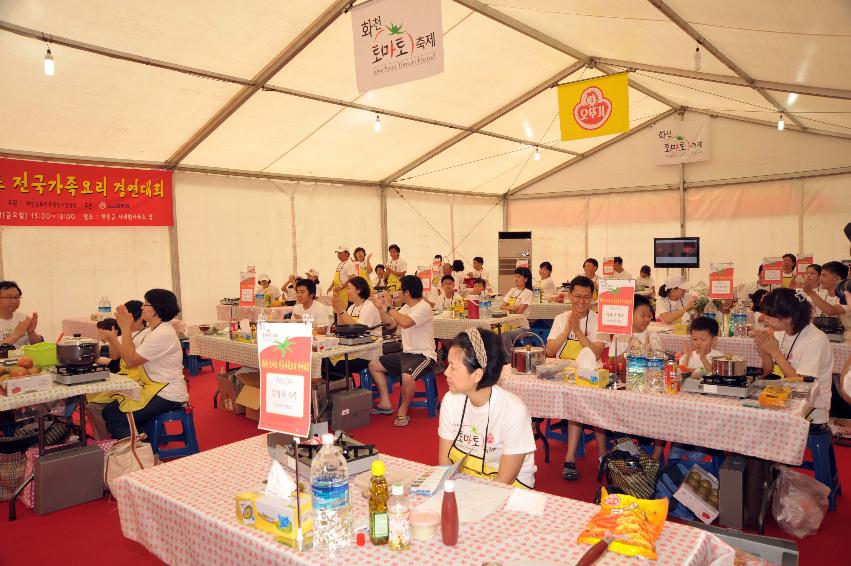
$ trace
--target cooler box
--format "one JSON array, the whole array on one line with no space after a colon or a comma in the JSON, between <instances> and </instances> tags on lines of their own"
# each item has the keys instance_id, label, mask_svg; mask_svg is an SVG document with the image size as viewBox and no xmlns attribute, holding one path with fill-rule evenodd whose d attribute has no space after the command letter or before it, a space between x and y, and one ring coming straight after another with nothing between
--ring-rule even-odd
<instances>
[{"instance_id":1,"label":"cooler box","mask_svg":"<svg viewBox=\"0 0 851 566\"><path fill-rule=\"evenodd\" d=\"M34 510L39 516L103 497L104 491L103 481L105 456L103 451L97 444L84 447L69 449L39 457L35 462L35 506Z\"/></svg>"},{"instance_id":2,"label":"cooler box","mask_svg":"<svg viewBox=\"0 0 851 566\"><path fill-rule=\"evenodd\" d=\"M364 389L352 389L332 394L332 410L331 429L336 430L349 430L368 425L370 421L370 412L372 408L372 391Z\"/></svg>"}]
</instances>

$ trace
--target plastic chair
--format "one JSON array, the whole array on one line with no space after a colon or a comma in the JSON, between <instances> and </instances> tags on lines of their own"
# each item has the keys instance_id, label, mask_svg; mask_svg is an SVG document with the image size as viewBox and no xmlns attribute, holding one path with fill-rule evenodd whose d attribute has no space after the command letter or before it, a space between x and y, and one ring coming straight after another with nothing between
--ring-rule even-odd
<instances>
[{"instance_id":1,"label":"plastic chair","mask_svg":"<svg viewBox=\"0 0 851 566\"><path fill-rule=\"evenodd\" d=\"M191 406L185 409L167 412L156 416L147 422L145 429L153 450L161 458L170 458L188 456L199 452ZM165 426L167 422L181 421L182 431L178 434L167 434ZM162 446L178 441L185 445L177 448L166 448Z\"/></svg>"},{"instance_id":2,"label":"plastic chair","mask_svg":"<svg viewBox=\"0 0 851 566\"><path fill-rule=\"evenodd\" d=\"M210 359L195 355L189 355L189 341L182 341L181 343L183 350L183 365L193 377L198 375L203 367L209 367L213 369L212 359Z\"/></svg>"},{"instance_id":3,"label":"plastic chair","mask_svg":"<svg viewBox=\"0 0 851 566\"><path fill-rule=\"evenodd\" d=\"M813 470L818 481L830 488L828 511L835 511L836 506L835 499L837 495L841 495L841 486L833 444L832 431L828 430L813 431L809 433L807 445L813 459L802 463L801 468Z\"/></svg>"},{"instance_id":4,"label":"plastic chair","mask_svg":"<svg viewBox=\"0 0 851 566\"><path fill-rule=\"evenodd\" d=\"M568 439L568 420L562 420L548 419L546 427L545 438L557 440L566 443ZM585 453L585 446L587 442L594 439L594 432L587 432L583 427L583 434L580 436L575 456L578 457L584 457Z\"/></svg>"},{"instance_id":5,"label":"plastic chair","mask_svg":"<svg viewBox=\"0 0 851 566\"><path fill-rule=\"evenodd\" d=\"M430 369L421 375L419 379L425 385L425 392L420 391L414 392L414 397L409 406L411 408L426 408L430 417L436 417L439 405L435 371ZM360 387L363 389L371 389L373 398L374 399L379 397L379 393L373 387L373 379L367 368L360 372ZM388 393L392 393L394 384L400 382L402 376L388 376L387 381ZM400 402L401 400L401 385L400 387Z\"/></svg>"}]
</instances>

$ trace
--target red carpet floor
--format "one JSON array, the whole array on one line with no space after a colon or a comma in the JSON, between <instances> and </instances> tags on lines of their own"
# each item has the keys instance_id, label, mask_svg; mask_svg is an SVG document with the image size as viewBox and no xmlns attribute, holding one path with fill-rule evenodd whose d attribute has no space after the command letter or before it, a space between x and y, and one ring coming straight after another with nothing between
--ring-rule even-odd
<instances>
[{"instance_id":1,"label":"red carpet floor","mask_svg":"<svg viewBox=\"0 0 851 566\"><path fill-rule=\"evenodd\" d=\"M18 519L14 522L6 522L7 508L5 502L0 507L4 523L0 528L0 565L43 564L126 564L141 565L162 563L140 545L122 537L117 507L114 501L105 499L39 517L22 505L17 506ZM377 444L382 452L429 464L437 463L437 419L430 419L423 408L411 411L411 425L401 430L392 426L392 417L374 416L369 427L352 431L353 436L363 441ZM196 428L202 450L210 449L258 434L255 422L212 408L212 396L216 386L215 374L207 370L190 380L190 393L195 410ZM828 513L817 535L799 541L802 565L849 564L848 547L844 543L851 520L851 491L838 499L837 511ZM537 456L536 490L590 502L596 490L596 450L593 442L589 447L589 455L579 461L580 481L567 483L561 479L561 466L565 445L551 440L552 456L550 465L543 462L543 451L539 449ZM843 482L848 490L851 485L851 448L836 447ZM791 538L770 522L766 535ZM445 380L441 375L438 379L441 392L445 391Z\"/></svg>"}]
</instances>

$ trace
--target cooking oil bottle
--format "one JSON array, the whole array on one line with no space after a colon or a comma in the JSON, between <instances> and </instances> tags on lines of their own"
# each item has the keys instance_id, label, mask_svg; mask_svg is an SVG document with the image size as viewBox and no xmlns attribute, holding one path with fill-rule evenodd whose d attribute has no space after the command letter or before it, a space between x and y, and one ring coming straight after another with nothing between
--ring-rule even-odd
<instances>
[{"instance_id":1,"label":"cooking oil bottle","mask_svg":"<svg viewBox=\"0 0 851 566\"><path fill-rule=\"evenodd\" d=\"M389 496L388 491L388 487L385 476L385 466L384 462L380 460L375 460L371 466L372 476L370 480L369 495L369 511L370 521L369 532L371 542L375 545L383 545L388 543L389 535L389 529L387 505Z\"/></svg>"}]
</instances>

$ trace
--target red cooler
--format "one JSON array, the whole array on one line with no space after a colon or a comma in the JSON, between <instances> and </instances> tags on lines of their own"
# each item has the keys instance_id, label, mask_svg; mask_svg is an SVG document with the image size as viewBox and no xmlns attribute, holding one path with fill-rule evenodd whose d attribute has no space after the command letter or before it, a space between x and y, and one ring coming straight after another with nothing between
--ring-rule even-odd
<instances>
[{"instance_id":1,"label":"red cooler","mask_svg":"<svg viewBox=\"0 0 851 566\"><path fill-rule=\"evenodd\" d=\"M479 305L479 301L472 299L467 299L467 303L468 317L470 319L480 319Z\"/></svg>"}]
</instances>

